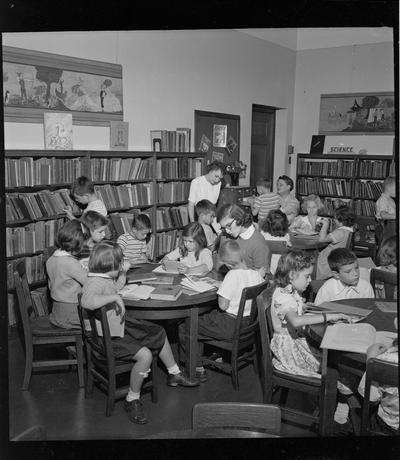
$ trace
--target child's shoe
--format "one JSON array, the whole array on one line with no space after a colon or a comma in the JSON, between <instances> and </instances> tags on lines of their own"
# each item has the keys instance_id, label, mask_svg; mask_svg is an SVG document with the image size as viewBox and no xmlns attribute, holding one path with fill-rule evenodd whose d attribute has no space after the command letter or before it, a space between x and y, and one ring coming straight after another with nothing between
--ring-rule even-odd
<instances>
[{"instance_id":1,"label":"child's shoe","mask_svg":"<svg viewBox=\"0 0 400 460\"><path fill-rule=\"evenodd\" d=\"M201 382L199 383L204 383L208 381L208 377L207 372L204 368L203 370L196 370L196 379L197 379Z\"/></svg>"},{"instance_id":2,"label":"child's shoe","mask_svg":"<svg viewBox=\"0 0 400 460\"><path fill-rule=\"evenodd\" d=\"M179 385L187 387L192 387L200 385L198 380L191 380L182 372L178 373L180 374L168 374L167 383L168 386L176 387Z\"/></svg>"},{"instance_id":3,"label":"child's shoe","mask_svg":"<svg viewBox=\"0 0 400 460\"><path fill-rule=\"evenodd\" d=\"M349 436L353 435L353 426L349 419L343 424L341 424L335 421L334 420L333 431L334 436Z\"/></svg>"},{"instance_id":4,"label":"child's shoe","mask_svg":"<svg viewBox=\"0 0 400 460\"><path fill-rule=\"evenodd\" d=\"M128 402L125 398L124 405L124 410L127 412L129 420L134 423L139 424L144 424L148 423L148 419L145 416L143 408L143 405L140 399L136 399L132 401Z\"/></svg>"}]
</instances>

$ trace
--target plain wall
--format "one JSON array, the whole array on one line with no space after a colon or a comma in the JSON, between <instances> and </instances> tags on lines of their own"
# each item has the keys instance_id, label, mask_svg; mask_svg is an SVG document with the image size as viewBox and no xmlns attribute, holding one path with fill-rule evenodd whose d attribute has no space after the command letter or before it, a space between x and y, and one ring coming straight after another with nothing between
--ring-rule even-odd
<instances>
[{"instance_id":1,"label":"plain wall","mask_svg":"<svg viewBox=\"0 0 400 460\"><path fill-rule=\"evenodd\" d=\"M188 127L192 129L192 139L194 139L194 109L240 115L240 158L245 164L250 164L251 124L252 104L266 105L284 109L277 112L274 177L287 171L287 147L291 139L296 60L296 51L255 38L234 30L201 30L197 31L147 31L101 32L11 33L3 34L3 45L11 46L121 64L123 69L123 93L124 121L129 121L129 150L150 150L150 129L174 130L178 127ZM41 150L44 146L43 124L19 123L5 123L5 148L10 149L25 148ZM74 149L109 149L109 127L74 126L73 133ZM240 183L248 184L249 178L248 174Z\"/></svg>"},{"instance_id":2,"label":"plain wall","mask_svg":"<svg viewBox=\"0 0 400 460\"><path fill-rule=\"evenodd\" d=\"M293 127L293 145L296 153L309 153L312 135L318 134L320 101L321 94L394 91L394 66L393 43L386 43L346 46L331 48L297 51ZM353 146L355 154L365 148L371 154L392 154L393 144L393 135L342 135L338 136L326 136L324 152L329 152L331 146ZM295 176L296 161L292 161L291 175Z\"/></svg>"}]
</instances>

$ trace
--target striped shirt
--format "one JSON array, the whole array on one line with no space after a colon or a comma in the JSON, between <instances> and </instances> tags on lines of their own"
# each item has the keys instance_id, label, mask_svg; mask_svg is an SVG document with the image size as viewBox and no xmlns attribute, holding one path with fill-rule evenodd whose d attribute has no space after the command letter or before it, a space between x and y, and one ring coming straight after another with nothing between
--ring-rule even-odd
<instances>
[{"instance_id":1,"label":"striped shirt","mask_svg":"<svg viewBox=\"0 0 400 460\"><path fill-rule=\"evenodd\" d=\"M258 211L258 215L259 221L267 217L268 213L274 209L279 209L280 205L280 198L278 194L274 192L267 192L263 194L256 197L254 203L254 211Z\"/></svg>"},{"instance_id":2,"label":"striped shirt","mask_svg":"<svg viewBox=\"0 0 400 460\"><path fill-rule=\"evenodd\" d=\"M147 245L145 240L139 240L134 236L130 232L123 234L118 238L117 242L123 251L124 259L128 261L132 264L144 262L148 262L147 251Z\"/></svg>"}]
</instances>

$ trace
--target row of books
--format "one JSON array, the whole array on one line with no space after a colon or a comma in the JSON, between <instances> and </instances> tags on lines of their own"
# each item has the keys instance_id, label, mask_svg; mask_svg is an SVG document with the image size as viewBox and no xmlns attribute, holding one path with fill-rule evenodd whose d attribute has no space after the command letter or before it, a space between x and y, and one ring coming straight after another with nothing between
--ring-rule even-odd
<instances>
[{"instance_id":1,"label":"row of books","mask_svg":"<svg viewBox=\"0 0 400 460\"><path fill-rule=\"evenodd\" d=\"M374 217L376 213L375 201L364 200L355 200L354 203L354 211L356 215Z\"/></svg>"},{"instance_id":2,"label":"row of books","mask_svg":"<svg viewBox=\"0 0 400 460\"><path fill-rule=\"evenodd\" d=\"M313 178L309 178L299 177L297 183L297 187L298 193L303 194L333 195L342 196L351 196L351 182L343 179L331 179Z\"/></svg>"},{"instance_id":3,"label":"row of books","mask_svg":"<svg viewBox=\"0 0 400 460\"><path fill-rule=\"evenodd\" d=\"M132 223L135 216L141 213L146 214L149 218L151 222L153 228L153 213L144 211L142 212L138 209L133 209L126 212L111 213L107 216L110 218L111 222L115 229L115 233L118 237L123 234L131 231L132 227Z\"/></svg>"},{"instance_id":4,"label":"row of books","mask_svg":"<svg viewBox=\"0 0 400 460\"><path fill-rule=\"evenodd\" d=\"M84 174L85 168L84 162L88 160L84 157L70 158L64 158L46 157L35 159L31 157L24 157L19 159L5 158L5 187L12 187L33 186L45 184L54 184L71 183L78 177Z\"/></svg>"},{"instance_id":5,"label":"row of books","mask_svg":"<svg viewBox=\"0 0 400 460\"><path fill-rule=\"evenodd\" d=\"M375 236L376 232L375 225L367 225L365 226L364 237L364 242L372 244L376 244L376 240ZM361 233L360 233L358 224L355 225L355 230L354 237L353 241L355 244L361 242L362 238L361 237Z\"/></svg>"},{"instance_id":6,"label":"row of books","mask_svg":"<svg viewBox=\"0 0 400 460\"><path fill-rule=\"evenodd\" d=\"M356 181L355 186L354 193L356 197L363 198L368 198L377 200L383 192L383 182L365 181Z\"/></svg>"},{"instance_id":7,"label":"row of books","mask_svg":"<svg viewBox=\"0 0 400 460\"><path fill-rule=\"evenodd\" d=\"M350 200L346 200L330 198L325 198L324 200L324 204L325 210L327 215L333 216L335 211L339 208L343 206L349 206L350 202Z\"/></svg>"},{"instance_id":8,"label":"row of books","mask_svg":"<svg viewBox=\"0 0 400 460\"><path fill-rule=\"evenodd\" d=\"M90 178L94 181L117 181L146 179L150 179L153 175L153 158L91 158L89 166L90 170Z\"/></svg>"},{"instance_id":9,"label":"row of books","mask_svg":"<svg viewBox=\"0 0 400 460\"><path fill-rule=\"evenodd\" d=\"M164 130L150 130L151 148L152 151L170 152L190 152L191 138L191 128L176 128L176 131Z\"/></svg>"},{"instance_id":10,"label":"row of books","mask_svg":"<svg viewBox=\"0 0 400 460\"><path fill-rule=\"evenodd\" d=\"M134 184L126 183L128 184L114 185L109 184L103 185L95 185L95 191L97 195L104 203L107 209L127 208L135 206L149 206L154 202L153 193L153 188L151 183L144 183Z\"/></svg>"},{"instance_id":11,"label":"row of books","mask_svg":"<svg viewBox=\"0 0 400 460\"><path fill-rule=\"evenodd\" d=\"M298 173L301 174L335 176L352 177L354 170L354 160L331 160L327 159L321 160L313 160L311 161L301 158L298 161Z\"/></svg>"},{"instance_id":12,"label":"row of books","mask_svg":"<svg viewBox=\"0 0 400 460\"><path fill-rule=\"evenodd\" d=\"M161 179L188 178L200 176L202 172L202 159L192 158L178 157L180 158L175 158L157 159L156 166L156 178Z\"/></svg>"},{"instance_id":13,"label":"row of books","mask_svg":"<svg viewBox=\"0 0 400 460\"><path fill-rule=\"evenodd\" d=\"M170 230L172 231L157 233L156 237L157 241L157 250L156 257L162 256L171 251L175 249L178 243L178 239L181 233L180 231L176 230Z\"/></svg>"},{"instance_id":14,"label":"row of books","mask_svg":"<svg viewBox=\"0 0 400 460\"><path fill-rule=\"evenodd\" d=\"M187 200L189 194L190 186L190 182L168 182L164 183L157 183L158 189L158 202L163 203L171 203L177 201L183 201Z\"/></svg>"},{"instance_id":15,"label":"row of books","mask_svg":"<svg viewBox=\"0 0 400 460\"><path fill-rule=\"evenodd\" d=\"M359 171L359 175L365 177L378 178L385 177L388 173L388 160L364 160L360 162Z\"/></svg>"},{"instance_id":16,"label":"row of books","mask_svg":"<svg viewBox=\"0 0 400 460\"><path fill-rule=\"evenodd\" d=\"M9 193L5 195L6 211L6 222L13 222L23 220L36 220L42 218L55 216L64 212L65 206L70 206L75 213L81 211L72 200L70 196L70 191L66 189L60 189L55 191L44 190L34 193Z\"/></svg>"},{"instance_id":17,"label":"row of books","mask_svg":"<svg viewBox=\"0 0 400 460\"><path fill-rule=\"evenodd\" d=\"M161 207L157 208L156 213L156 217L157 229L169 228L174 227L183 227L189 223L188 210L187 205L183 205L176 207Z\"/></svg>"},{"instance_id":18,"label":"row of books","mask_svg":"<svg viewBox=\"0 0 400 460\"><path fill-rule=\"evenodd\" d=\"M15 268L19 261L24 260L27 278L29 284L45 280L46 276L45 269L45 258L44 254L40 254L31 257L27 257L16 259L11 260L7 262L7 288L12 290L15 286L14 281L14 272Z\"/></svg>"},{"instance_id":19,"label":"row of books","mask_svg":"<svg viewBox=\"0 0 400 460\"><path fill-rule=\"evenodd\" d=\"M50 314L50 308L49 295L47 286L43 286L31 291L31 295L33 303L34 312L36 316L44 316Z\"/></svg>"},{"instance_id":20,"label":"row of books","mask_svg":"<svg viewBox=\"0 0 400 460\"><path fill-rule=\"evenodd\" d=\"M23 227L6 227L6 256L9 257L17 256L21 254L34 253L55 245L55 238L59 229L64 225L64 219L60 218L55 220L33 222Z\"/></svg>"}]
</instances>

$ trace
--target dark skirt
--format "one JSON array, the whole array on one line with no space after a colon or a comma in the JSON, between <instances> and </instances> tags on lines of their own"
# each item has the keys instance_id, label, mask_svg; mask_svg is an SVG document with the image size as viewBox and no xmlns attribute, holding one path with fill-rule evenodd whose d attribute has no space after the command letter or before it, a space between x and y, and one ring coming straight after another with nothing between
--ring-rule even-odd
<instances>
[{"instance_id":1,"label":"dark skirt","mask_svg":"<svg viewBox=\"0 0 400 460\"><path fill-rule=\"evenodd\" d=\"M207 339L226 340L231 340L233 337L237 321L236 317L230 315L220 310L213 310L209 313L207 313L199 317L198 324L198 340L203 341L207 341ZM246 325L250 320L247 318L243 318L242 325Z\"/></svg>"},{"instance_id":2,"label":"dark skirt","mask_svg":"<svg viewBox=\"0 0 400 460\"><path fill-rule=\"evenodd\" d=\"M125 319L124 338L112 338L115 359L132 360L133 356L143 347L146 347L153 351L156 350L161 350L164 345L166 338L165 330L159 325L143 320L136 319L127 312Z\"/></svg>"}]
</instances>

